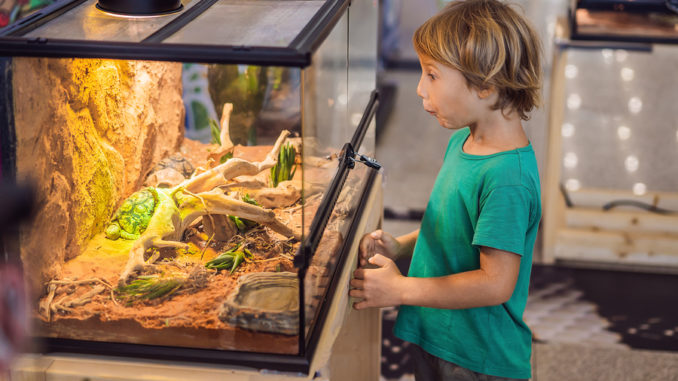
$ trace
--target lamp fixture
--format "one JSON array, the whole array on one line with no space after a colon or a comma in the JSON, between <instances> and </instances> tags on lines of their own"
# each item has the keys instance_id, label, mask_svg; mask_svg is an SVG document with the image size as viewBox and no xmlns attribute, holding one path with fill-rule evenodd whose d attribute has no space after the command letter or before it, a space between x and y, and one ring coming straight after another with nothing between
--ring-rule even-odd
<instances>
[{"instance_id":1,"label":"lamp fixture","mask_svg":"<svg viewBox=\"0 0 678 381\"><path fill-rule=\"evenodd\" d=\"M98 0L96 7L105 12L117 15L126 16L155 16L173 13L181 11L183 7L181 0Z\"/></svg>"}]
</instances>

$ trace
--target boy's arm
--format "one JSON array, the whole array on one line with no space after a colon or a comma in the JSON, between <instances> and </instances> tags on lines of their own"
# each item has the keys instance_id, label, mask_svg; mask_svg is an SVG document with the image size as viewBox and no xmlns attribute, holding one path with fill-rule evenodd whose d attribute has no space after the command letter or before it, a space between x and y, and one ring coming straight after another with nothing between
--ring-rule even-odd
<instances>
[{"instance_id":1,"label":"boy's arm","mask_svg":"<svg viewBox=\"0 0 678 381\"><path fill-rule=\"evenodd\" d=\"M355 304L355 308L395 306L403 304L446 309L463 309L496 305L506 302L512 295L519 273L521 256L513 253L481 246L480 255L480 269L441 277L425 278L405 277L401 275L393 262L382 256L376 256L370 260L370 263L377 265L379 269L358 269L355 273L355 279L350 283L354 288L349 295L364 299Z\"/></svg>"},{"instance_id":2,"label":"boy's arm","mask_svg":"<svg viewBox=\"0 0 678 381\"><path fill-rule=\"evenodd\" d=\"M394 259L398 259L404 257L411 257L419 234L419 229L400 236L396 238L400 246L398 251Z\"/></svg>"}]
</instances>

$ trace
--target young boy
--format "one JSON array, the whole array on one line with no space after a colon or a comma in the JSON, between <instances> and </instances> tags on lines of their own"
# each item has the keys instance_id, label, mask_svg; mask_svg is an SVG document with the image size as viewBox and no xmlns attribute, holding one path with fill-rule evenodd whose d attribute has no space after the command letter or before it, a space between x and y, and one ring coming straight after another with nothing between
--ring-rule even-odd
<instances>
[{"instance_id":1,"label":"young boy","mask_svg":"<svg viewBox=\"0 0 678 381\"><path fill-rule=\"evenodd\" d=\"M458 131L451 138L419 230L397 238L379 230L362 237L360 251L361 265L372 264L377 268L360 268L355 271L350 295L360 299L354 308L401 306L394 331L396 336L415 344L415 376L417 380L485 380L530 378L531 333L522 318L527 299L533 249L541 215L539 176L534 152L520 124L538 103L541 84L540 44L537 35L521 15L497 0L454 1L416 30L413 41L423 71L416 91L423 100L423 107L445 128ZM413 255L408 276L401 276L393 260L406 255Z\"/></svg>"}]
</instances>

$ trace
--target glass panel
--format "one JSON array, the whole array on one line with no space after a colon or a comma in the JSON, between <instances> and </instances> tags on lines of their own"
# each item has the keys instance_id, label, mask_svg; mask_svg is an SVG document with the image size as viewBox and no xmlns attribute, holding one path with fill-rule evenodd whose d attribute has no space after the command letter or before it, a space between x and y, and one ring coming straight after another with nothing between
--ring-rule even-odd
<instances>
[{"instance_id":1,"label":"glass panel","mask_svg":"<svg viewBox=\"0 0 678 381\"><path fill-rule=\"evenodd\" d=\"M0 2L0 29L5 27L32 15L35 12L55 2L55 0L42 0L40 1L4 1Z\"/></svg>"},{"instance_id":2,"label":"glass panel","mask_svg":"<svg viewBox=\"0 0 678 381\"><path fill-rule=\"evenodd\" d=\"M357 128L372 93L376 86L377 56L377 47L378 7L376 2L360 1L352 3L349 9L349 42L348 104L349 120L351 129ZM374 156L375 143L374 138L374 129L365 136L362 147L353 147L358 151L369 156Z\"/></svg>"},{"instance_id":3,"label":"glass panel","mask_svg":"<svg viewBox=\"0 0 678 381\"><path fill-rule=\"evenodd\" d=\"M60 39L130 42L140 42L198 3L198 0L181 0L184 7L183 12L160 16L144 17L127 17L111 15L96 8L97 0L89 0L40 27L26 34L25 37L40 37Z\"/></svg>"},{"instance_id":4,"label":"glass panel","mask_svg":"<svg viewBox=\"0 0 678 381\"><path fill-rule=\"evenodd\" d=\"M656 46L651 54L633 51L605 49L600 50L572 49L567 51L567 62L565 66L564 109L563 124L561 129L563 155L561 164L562 182L569 191L590 188L619 189L639 195L645 192L660 191L674 192L678 187L678 143L678 116L673 103L667 101L678 84L678 78L674 75L657 75L657 73L673 73L678 62L678 48L669 46Z\"/></svg>"},{"instance_id":5,"label":"glass panel","mask_svg":"<svg viewBox=\"0 0 678 381\"><path fill-rule=\"evenodd\" d=\"M348 26L349 17L344 15L313 57L313 65L304 71L303 76L304 94L303 98L304 164L304 193L306 197L304 212L304 226L307 231L323 196L318 190L327 190L330 183L336 174L338 163L337 156L345 143L351 140L357 124L349 121L349 104L351 104L359 122L368 101L359 101L361 93L365 93L364 88L354 87L355 100L352 104L349 98L349 78L352 68L347 71L349 50L346 39L350 28ZM364 177L365 167L359 164L351 170L339 196L336 206L333 210L322 237L304 280L306 315L305 327L308 335L316 322L321 300L324 300L331 280L337 269L339 255L348 237L349 228L356 211L356 206L362 194L361 182ZM371 83L370 92L374 89L374 78ZM356 63L360 59L356 53ZM370 79L361 78L367 81L369 86Z\"/></svg>"},{"instance_id":6,"label":"glass panel","mask_svg":"<svg viewBox=\"0 0 678 381\"><path fill-rule=\"evenodd\" d=\"M316 52L312 59L313 65L303 71L303 130L304 150L303 155L304 177L304 193L307 200L304 218L304 231L306 236L322 196L319 192L327 189L336 171L338 163L337 157L345 143L350 141L351 133L347 119L347 16L344 15L324 42Z\"/></svg>"},{"instance_id":7,"label":"glass panel","mask_svg":"<svg viewBox=\"0 0 678 381\"><path fill-rule=\"evenodd\" d=\"M188 25L169 38L164 42L171 43L205 44L207 43L238 46L243 45L254 46L287 47L294 39L325 2L320 0L285 1L275 0L259 0L255 1L239 0L224 2L218 2Z\"/></svg>"},{"instance_id":8,"label":"glass panel","mask_svg":"<svg viewBox=\"0 0 678 381\"><path fill-rule=\"evenodd\" d=\"M306 320L305 325L307 333L313 328L314 324L318 322L319 310L322 301L332 297L325 297L331 281L335 274L344 245L360 238L348 236L354 219L358 213L358 204L365 191L365 184L370 170L367 166L357 163L355 168L350 170L343 188L338 198L336 205L328 222L317 249L313 256L304 281L305 293L305 312Z\"/></svg>"},{"instance_id":9,"label":"glass panel","mask_svg":"<svg viewBox=\"0 0 678 381\"><path fill-rule=\"evenodd\" d=\"M302 240L300 105L300 69L227 65L203 65L168 62L72 59L15 58L12 63L17 182L31 180L37 187L39 205L34 222L21 231L20 252L27 278L35 293L33 311L37 336L69 339L290 354L298 354L299 285L292 259ZM287 158L281 160L275 149L284 130L291 133L282 146ZM282 170L271 170L274 163L290 163ZM272 172L281 184L272 188Z\"/></svg>"}]
</instances>

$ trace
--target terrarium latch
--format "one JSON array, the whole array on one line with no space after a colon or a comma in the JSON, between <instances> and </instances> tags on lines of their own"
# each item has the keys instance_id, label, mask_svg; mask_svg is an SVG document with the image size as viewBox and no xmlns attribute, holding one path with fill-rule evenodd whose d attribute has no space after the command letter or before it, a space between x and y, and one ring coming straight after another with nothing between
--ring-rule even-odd
<instances>
[{"instance_id":1,"label":"terrarium latch","mask_svg":"<svg viewBox=\"0 0 678 381\"><path fill-rule=\"evenodd\" d=\"M351 169L355 167L355 162L359 162L364 164L367 166L376 170L380 170L383 166L373 158L367 156L362 154L356 153L351 144L347 143L344 148L344 152L348 161L349 159L348 165Z\"/></svg>"}]
</instances>

